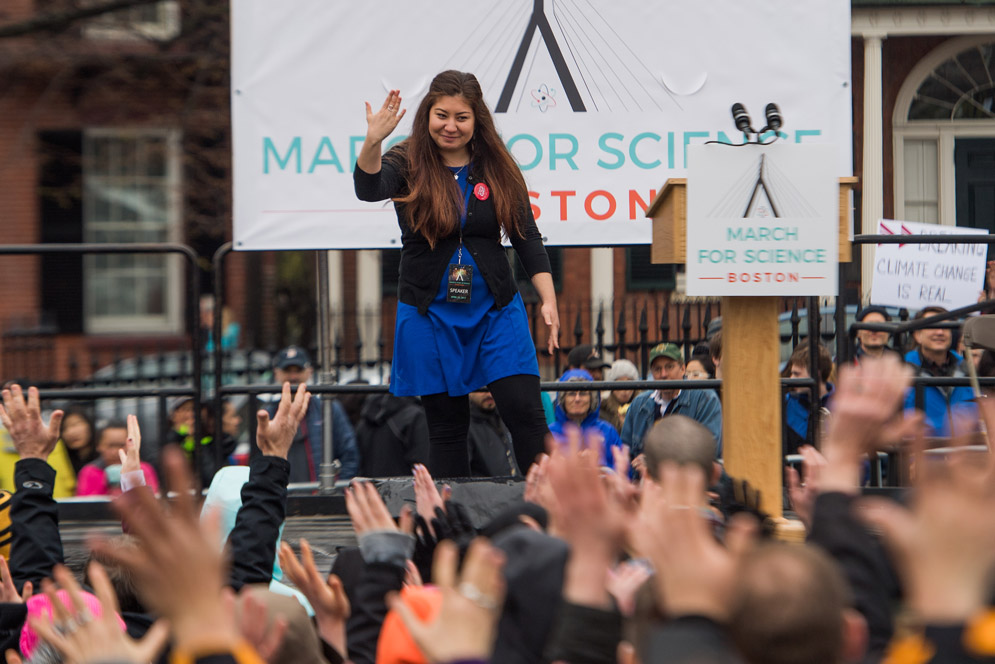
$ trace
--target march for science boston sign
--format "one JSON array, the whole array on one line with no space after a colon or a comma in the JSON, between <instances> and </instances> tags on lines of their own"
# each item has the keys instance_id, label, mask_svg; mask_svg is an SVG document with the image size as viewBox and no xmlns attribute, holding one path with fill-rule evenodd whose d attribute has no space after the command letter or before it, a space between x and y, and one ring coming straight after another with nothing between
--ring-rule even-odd
<instances>
[{"instance_id":1,"label":"march for science boston sign","mask_svg":"<svg viewBox=\"0 0 995 664\"><path fill-rule=\"evenodd\" d=\"M918 310L927 306L941 306L948 309L958 308L976 303L984 287L987 255L987 244L883 244L876 247L871 298L872 303ZM988 232L983 229L945 226L904 221L881 220L877 233L887 235L983 235Z\"/></svg>"},{"instance_id":2,"label":"march for science boston sign","mask_svg":"<svg viewBox=\"0 0 995 664\"><path fill-rule=\"evenodd\" d=\"M851 173L850 21L848 0L805 2L789 0L672 0L648 3L640 0L380 0L373 2L239 0L231 3L234 179L234 242L236 249L302 249L400 247L399 233L392 205L363 203L354 196L352 171L366 132L364 100L379 108L389 89L399 88L408 112L386 147L403 139L433 76L446 68L474 72L503 139L523 169L538 226L551 245L641 245L650 241L651 225L644 212L668 177L685 177L689 148L709 140L741 143L728 111L735 101L745 104L760 130L766 103L778 103L784 118L779 143L836 145L834 178Z\"/></svg>"},{"instance_id":3,"label":"march for science boston sign","mask_svg":"<svg viewBox=\"0 0 995 664\"><path fill-rule=\"evenodd\" d=\"M837 294L839 221L838 185L832 146L779 144L733 148L716 144L692 147L688 181L686 281L687 294L698 296L800 296Z\"/></svg>"}]
</instances>

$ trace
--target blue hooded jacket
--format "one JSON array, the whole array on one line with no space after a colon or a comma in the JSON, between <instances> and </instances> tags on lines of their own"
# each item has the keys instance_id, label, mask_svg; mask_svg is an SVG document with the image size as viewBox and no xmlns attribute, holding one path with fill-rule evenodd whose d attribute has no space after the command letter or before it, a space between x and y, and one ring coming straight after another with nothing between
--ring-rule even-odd
<instances>
[{"instance_id":1,"label":"blue hooded jacket","mask_svg":"<svg viewBox=\"0 0 995 664\"><path fill-rule=\"evenodd\" d=\"M973 400L974 396L972 388L966 386L954 387L927 386L922 388L924 395L924 413L928 427L927 435L934 436L947 437L951 435L951 423L955 415L963 415L973 422L977 417L977 407ZM930 375L922 366L922 359L918 350L912 350L906 354L905 361L914 367L917 375ZM949 351L957 364L952 377L966 377L967 373L962 369L963 357L954 351ZM907 412L916 408L915 390L911 387L906 394L904 407Z\"/></svg>"},{"instance_id":2,"label":"blue hooded jacket","mask_svg":"<svg viewBox=\"0 0 995 664\"><path fill-rule=\"evenodd\" d=\"M600 395L598 391L592 391L592 398L589 413L581 423L580 427L586 439L589 434L599 435L604 440L604 452L601 465L614 469L614 459L611 448L622 446L622 441L616 429L609 423L599 417L600 405ZM566 427L576 425L568 416L562 406L562 393L556 398L555 411L556 420L550 426L550 431L556 440L561 443L566 442ZM572 369L565 372L558 382L583 381L593 381L593 377L586 371L581 369Z\"/></svg>"}]
</instances>

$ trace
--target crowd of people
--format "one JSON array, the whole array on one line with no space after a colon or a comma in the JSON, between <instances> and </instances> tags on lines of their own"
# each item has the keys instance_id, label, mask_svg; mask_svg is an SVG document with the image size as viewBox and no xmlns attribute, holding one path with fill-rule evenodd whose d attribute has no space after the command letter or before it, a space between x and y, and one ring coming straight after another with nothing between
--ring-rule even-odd
<instances>
[{"instance_id":1,"label":"crowd of people","mask_svg":"<svg viewBox=\"0 0 995 664\"><path fill-rule=\"evenodd\" d=\"M807 543L781 543L750 487L722 471L715 432L687 413L670 412L649 422L635 451L609 424L589 426L600 410L596 392L566 389L579 381L568 373L554 408L558 422L545 454L528 466L522 499L480 524L418 462L412 467L415 503L392 516L371 481L354 479L344 494L359 546L340 549L330 570L318 571L308 541L280 542L299 431L315 403L304 383L284 383L279 400L257 414L255 453L234 487L236 506L227 518L209 496L201 509L196 475L181 444L167 446L162 456L163 486L175 495L170 502L156 500L156 486L140 460L141 434L136 417L127 418L123 440L105 444L120 458L120 496L112 503L121 517L122 534L90 541L91 559L81 579L65 568L55 499L56 471L47 461L64 434L65 414L56 410L45 424L37 389L5 388L0 416L18 456L14 471L17 488L9 503L11 546L0 562L0 633L7 662L144 663L159 661L217 663L571 662L792 663L986 661L995 656L991 577L995 564L995 460L967 449L936 462L923 454L929 417L903 408L915 371L892 352L838 368L820 457L789 477L790 501L807 528ZM907 441L915 470L914 498L904 505L889 498L860 497L866 454L895 441ZM974 415L995 428L995 405L980 399ZM513 465L513 446L483 464ZM649 399L665 412L678 394ZM664 344L653 359L675 362ZM632 451L643 457L638 470L629 461ZM476 403L484 414L491 407L482 396Z\"/></svg>"}]
</instances>

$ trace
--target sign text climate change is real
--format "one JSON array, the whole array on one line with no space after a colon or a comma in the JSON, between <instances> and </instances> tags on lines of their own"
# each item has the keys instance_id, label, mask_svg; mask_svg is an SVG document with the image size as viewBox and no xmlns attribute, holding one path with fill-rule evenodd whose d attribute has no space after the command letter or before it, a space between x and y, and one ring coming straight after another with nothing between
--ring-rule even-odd
<instances>
[{"instance_id":1,"label":"sign text climate change is real","mask_svg":"<svg viewBox=\"0 0 995 664\"><path fill-rule=\"evenodd\" d=\"M987 244L887 244L876 247L872 299L877 303L914 309L930 305L956 308L974 303L983 287L986 268ZM986 234L982 229L943 226L912 222L883 220L879 224L879 232L885 234L916 235Z\"/></svg>"}]
</instances>

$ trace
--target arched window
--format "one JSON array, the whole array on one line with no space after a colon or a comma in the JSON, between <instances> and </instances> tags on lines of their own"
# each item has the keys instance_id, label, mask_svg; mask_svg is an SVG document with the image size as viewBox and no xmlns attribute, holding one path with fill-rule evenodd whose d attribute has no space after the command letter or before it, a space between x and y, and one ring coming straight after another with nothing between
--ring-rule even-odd
<instances>
[{"instance_id":1,"label":"arched window","mask_svg":"<svg viewBox=\"0 0 995 664\"><path fill-rule=\"evenodd\" d=\"M988 35L952 39L936 48L913 68L899 92L893 114L895 215L898 219L956 225L989 227L995 220L980 222L987 214L979 214L978 205L985 205L992 193L991 184L995 153L995 39Z\"/></svg>"},{"instance_id":2,"label":"arched window","mask_svg":"<svg viewBox=\"0 0 995 664\"><path fill-rule=\"evenodd\" d=\"M907 114L907 120L946 120L995 119L993 104L995 100L995 44L988 43L976 45L961 51L932 70L919 85Z\"/></svg>"}]
</instances>

